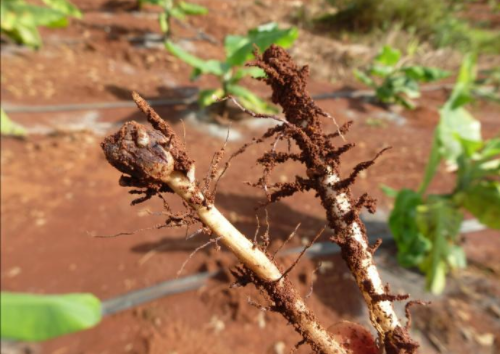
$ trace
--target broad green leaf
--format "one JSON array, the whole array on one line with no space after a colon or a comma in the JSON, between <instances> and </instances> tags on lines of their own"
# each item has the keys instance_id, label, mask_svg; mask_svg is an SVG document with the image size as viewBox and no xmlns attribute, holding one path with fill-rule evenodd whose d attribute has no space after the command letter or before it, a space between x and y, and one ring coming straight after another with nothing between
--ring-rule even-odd
<instances>
[{"instance_id":1,"label":"broad green leaf","mask_svg":"<svg viewBox=\"0 0 500 354\"><path fill-rule=\"evenodd\" d=\"M46 5L53 9L57 10L66 15L71 16L77 18L82 18L82 15L79 9L74 5L70 2L66 0L42 0Z\"/></svg>"},{"instance_id":2,"label":"broad green leaf","mask_svg":"<svg viewBox=\"0 0 500 354\"><path fill-rule=\"evenodd\" d=\"M219 99L223 97L224 93L224 91L220 88L218 89L209 89L200 91L198 98L198 102L200 106L201 107L205 107L209 106L214 103Z\"/></svg>"},{"instance_id":3,"label":"broad green leaf","mask_svg":"<svg viewBox=\"0 0 500 354\"><path fill-rule=\"evenodd\" d=\"M407 76L417 81L424 82L430 82L439 80L450 76L450 72L446 71L436 68L432 68L420 66L412 66L408 67L405 67L400 70Z\"/></svg>"},{"instance_id":4,"label":"broad green leaf","mask_svg":"<svg viewBox=\"0 0 500 354\"><path fill-rule=\"evenodd\" d=\"M480 222L491 228L500 229L500 182L490 181L483 181L470 187L465 193L463 201L464 207L476 217L477 217Z\"/></svg>"},{"instance_id":5,"label":"broad green leaf","mask_svg":"<svg viewBox=\"0 0 500 354\"><path fill-rule=\"evenodd\" d=\"M375 57L375 61L380 64L387 66L393 66L399 62L401 56L401 52L397 49L393 48L389 46L384 46L377 56Z\"/></svg>"},{"instance_id":6,"label":"broad green leaf","mask_svg":"<svg viewBox=\"0 0 500 354\"><path fill-rule=\"evenodd\" d=\"M423 203L421 195L409 189L402 189L398 194L396 198L394 207L389 218L389 226L398 248L398 261L402 266L407 267L417 266L424 258L430 247L430 242L421 233L416 222L417 207Z\"/></svg>"},{"instance_id":7,"label":"broad green leaf","mask_svg":"<svg viewBox=\"0 0 500 354\"><path fill-rule=\"evenodd\" d=\"M228 85L227 90L229 94L236 96L241 103L246 109L259 113L276 113L277 109L245 88L241 86L237 85Z\"/></svg>"},{"instance_id":8,"label":"broad green leaf","mask_svg":"<svg viewBox=\"0 0 500 354\"><path fill-rule=\"evenodd\" d=\"M1 292L1 339L7 339L25 341L41 341L57 337L66 334L91 328L101 321L101 301L91 294L42 295L36 295L20 293Z\"/></svg>"},{"instance_id":9,"label":"broad green leaf","mask_svg":"<svg viewBox=\"0 0 500 354\"><path fill-rule=\"evenodd\" d=\"M363 72L357 69L354 69L353 72L354 75L356 79L357 79L364 84L370 87L375 87L376 85L376 84L372 78L371 78Z\"/></svg>"},{"instance_id":10,"label":"broad green leaf","mask_svg":"<svg viewBox=\"0 0 500 354\"><path fill-rule=\"evenodd\" d=\"M475 119L468 111L461 107L454 109L445 105L440 111L440 121L436 130L436 133L438 138L440 155L449 162L456 163L456 160L460 155L462 151L462 147L458 137L472 141L481 141L481 129L480 122Z\"/></svg>"},{"instance_id":11,"label":"broad green leaf","mask_svg":"<svg viewBox=\"0 0 500 354\"><path fill-rule=\"evenodd\" d=\"M287 29L279 29L277 23L269 23L248 31L247 36L226 36L224 45L226 52L227 63L231 65L241 65L253 57L252 53L254 44L262 51L266 50L271 44L275 44L285 48L291 46L298 36L298 29L294 27Z\"/></svg>"},{"instance_id":12,"label":"broad green leaf","mask_svg":"<svg viewBox=\"0 0 500 354\"><path fill-rule=\"evenodd\" d=\"M196 4L183 1L179 2L178 6L185 14L190 15L204 15L208 13L208 9L206 7Z\"/></svg>"},{"instance_id":13,"label":"broad green leaf","mask_svg":"<svg viewBox=\"0 0 500 354\"><path fill-rule=\"evenodd\" d=\"M216 60L209 60L205 61L189 53L183 49L179 46L170 41L166 41L165 44L166 48L174 55L199 71L200 74L213 74L218 76L222 76L227 72L228 68L226 64Z\"/></svg>"},{"instance_id":14,"label":"broad green leaf","mask_svg":"<svg viewBox=\"0 0 500 354\"><path fill-rule=\"evenodd\" d=\"M23 127L18 124L13 122L7 115L3 109L1 109L0 112L0 129L1 135L12 136L23 137L27 135L26 131Z\"/></svg>"}]
</instances>

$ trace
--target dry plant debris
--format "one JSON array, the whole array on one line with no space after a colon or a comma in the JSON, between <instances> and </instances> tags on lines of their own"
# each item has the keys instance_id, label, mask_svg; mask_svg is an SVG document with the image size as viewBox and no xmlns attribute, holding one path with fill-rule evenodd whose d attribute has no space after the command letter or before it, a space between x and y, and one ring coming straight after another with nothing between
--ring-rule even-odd
<instances>
[{"instance_id":1,"label":"dry plant debris","mask_svg":"<svg viewBox=\"0 0 500 354\"><path fill-rule=\"evenodd\" d=\"M250 64L261 68L268 74L263 80L273 88L273 102L282 106L286 118L249 113L258 118L272 118L282 123L268 130L262 138L247 144L235 153L232 157L244 152L247 147L273 137L276 139L272 149L257 161L264 166L264 175L255 185L264 188L269 202L274 202L304 190L315 190L327 212L328 223L336 235L330 238L341 247L343 256L355 278L369 308L371 320L379 335L380 346L389 354L407 354L416 352L419 345L410 338L406 327L401 325L393 309L392 301L407 299L408 295L391 295L387 286L383 286L372 257L377 245L369 246L364 226L359 217L360 210L365 206L371 211L375 211L375 202L365 194L356 200L352 197L350 187L359 173L373 164L382 151L372 160L358 164L347 178L341 179L339 175L340 156L355 145L347 143L337 147L332 143L333 139L346 134L351 123L347 123L332 134L324 134L320 118L330 116L316 105L305 89L308 72L308 67L298 68L282 48L273 45L261 56L256 52L256 60ZM205 231L211 235L214 245L218 241L234 253L242 264L232 273L238 278L237 286L254 283L270 300L270 305L264 308L281 313L316 353L347 353L352 352L321 326L286 276L291 269L282 272L275 262L273 255L268 254L266 244L260 245L244 236L218 211L214 204L214 187L211 192L209 186L216 174L217 164L222 159L223 149L212 158L214 163L204 181L196 181L194 173L194 163L187 154L185 148L173 131L140 96L134 93L133 97L138 106L147 116L154 130L145 127L135 122L126 123L118 132L105 138L102 147L109 162L125 175L119 180L122 186L138 188L130 192L145 194L133 203L142 202L157 194L164 202L168 217L163 227L186 225L201 222ZM274 166L289 160L299 161L306 166L308 178L296 177L295 182L271 184L269 179ZM186 213L172 213L161 193L175 193L184 200ZM288 152L276 152L276 143L281 140L293 140L300 152L291 152L291 144Z\"/></svg>"}]
</instances>

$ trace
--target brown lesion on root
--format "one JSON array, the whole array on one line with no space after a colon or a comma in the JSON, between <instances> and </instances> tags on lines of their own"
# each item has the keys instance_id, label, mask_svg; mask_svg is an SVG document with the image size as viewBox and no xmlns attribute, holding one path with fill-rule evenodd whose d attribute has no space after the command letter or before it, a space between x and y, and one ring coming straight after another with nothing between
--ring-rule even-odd
<instances>
[{"instance_id":1,"label":"brown lesion on root","mask_svg":"<svg viewBox=\"0 0 500 354\"><path fill-rule=\"evenodd\" d=\"M260 79L273 88L272 101L282 107L287 122L269 129L258 142L274 137L278 139L290 139L294 141L300 152L276 152L274 148L256 161L263 166L263 176L253 185L265 190L268 203L275 202L298 192L308 190L315 190L327 212L328 223L336 235L330 239L340 246L342 256L353 274L358 274L362 278L367 275L362 266L362 262L366 257L366 251L361 244L351 238L351 225L357 223L367 244L368 240L364 226L359 216L363 207L373 214L376 209L376 200L365 194L356 199L352 197L351 187L360 173L373 165L375 161L387 148L382 150L372 159L358 164L346 178L325 186L324 181L333 174L339 176L339 169L341 162L341 156L354 147L353 143L334 144L336 138L344 138L352 124L351 121L344 124L335 132L328 134L324 132L322 119L331 117L314 102L306 89L309 70L307 66L300 68L296 66L287 52L278 46L273 45L261 55L256 51L254 52L256 59L247 65L259 67L265 71L266 77ZM416 352L418 344L410 338L407 328L399 326L389 333L379 333L388 354L411 354ZM271 174L275 166L290 160L305 164L308 179L297 176L295 182L271 184ZM400 301L406 299L407 295L392 295L386 290L382 295L371 290L367 304L370 308L381 301ZM337 194L344 194L350 205L350 210L337 215L331 210L342 210L335 199L330 196L330 190L334 190ZM377 243L367 249L372 254L381 243ZM273 289L267 289L265 284L260 284L268 292ZM374 316L371 321L377 321Z\"/></svg>"}]
</instances>

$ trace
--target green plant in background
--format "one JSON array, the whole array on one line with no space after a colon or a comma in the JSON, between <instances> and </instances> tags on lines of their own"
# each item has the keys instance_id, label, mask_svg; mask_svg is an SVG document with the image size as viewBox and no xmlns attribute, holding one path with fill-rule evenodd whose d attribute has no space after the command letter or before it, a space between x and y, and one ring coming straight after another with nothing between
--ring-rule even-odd
<instances>
[{"instance_id":1,"label":"green plant in background","mask_svg":"<svg viewBox=\"0 0 500 354\"><path fill-rule=\"evenodd\" d=\"M450 16L446 16L435 25L431 38L431 42L438 48L447 47L452 47L465 53L473 51L489 54L500 54L500 32L496 30L492 30L476 27L461 19Z\"/></svg>"},{"instance_id":2,"label":"green plant in background","mask_svg":"<svg viewBox=\"0 0 500 354\"><path fill-rule=\"evenodd\" d=\"M208 13L208 9L200 5L195 4L182 1L168 0L138 0L138 6L140 10L146 4L157 5L162 7L163 11L158 16L160 27L166 39L171 34L171 19L174 18L180 20L185 20L187 16L198 15L204 15Z\"/></svg>"},{"instance_id":3,"label":"green plant in background","mask_svg":"<svg viewBox=\"0 0 500 354\"><path fill-rule=\"evenodd\" d=\"M500 67L480 71L481 78L476 79L472 88L472 94L476 97L481 98L495 102L500 104Z\"/></svg>"},{"instance_id":4,"label":"green plant in background","mask_svg":"<svg viewBox=\"0 0 500 354\"><path fill-rule=\"evenodd\" d=\"M11 120L7 115L3 109L0 109L0 131L1 135L9 136L22 137L26 136L27 135L26 131L23 127L16 123Z\"/></svg>"},{"instance_id":5,"label":"green plant in background","mask_svg":"<svg viewBox=\"0 0 500 354\"><path fill-rule=\"evenodd\" d=\"M100 300L91 294L81 293L58 295L39 295L20 293L3 292L0 294L1 326L0 335L2 339L25 341L43 341L63 335L91 328L100 322L102 317Z\"/></svg>"},{"instance_id":6,"label":"green plant in background","mask_svg":"<svg viewBox=\"0 0 500 354\"><path fill-rule=\"evenodd\" d=\"M410 0L322 0L328 5L323 14L312 19L312 23L322 26L327 26L335 30L335 33L348 33L375 34L393 28L397 28L415 35L420 41L428 41L436 47L452 47L465 53L473 51L495 54L500 53L500 33L492 29L483 28L484 24L466 20L460 16L465 6L464 1L448 0L443 1L425 0L418 1ZM496 8L494 4L494 0L491 5L492 11ZM329 12L329 8L335 10Z\"/></svg>"},{"instance_id":7,"label":"green plant in background","mask_svg":"<svg viewBox=\"0 0 500 354\"><path fill-rule=\"evenodd\" d=\"M354 74L357 79L366 85L374 89L377 99L381 102L387 104L398 104L411 109L415 107L412 99L420 97L419 82L432 82L449 76L449 72L438 69L420 66L399 66L401 55L400 51L389 46L384 46L377 56L374 58L374 62L368 68L365 72L355 69Z\"/></svg>"},{"instance_id":8,"label":"green plant in background","mask_svg":"<svg viewBox=\"0 0 500 354\"><path fill-rule=\"evenodd\" d=\"M277 23L269 23L250 30L246 36L230 35L226 36L224 43L226 57L225 61L213 60L203 60L189 53L170 41L165 42L167 49L173 54L194 68L190 79L195 79L204 74L212 74L218 78L221 86L218 88L202 90L199 94L198 102L201 107L207 107L215 103L217 99L229 95L235 96L245 108L262 113L270 113L275 112L275 108L245 88L237 83L246 76L260 77L264 75L262 69L242 67L244 63L253 58L252 50L255 44L262 52L272 44L276 44L285 47L291 46L298 36L298 30L294 27L287 29L279 29Z\"/></svg>"},{"instance_id":9,"label":"green plant in background","mask_svg":"<svg viewBox=\"0 0 500 354\"><path fill-rule=\"evenodd\" d=\"M337 11L316 18L314 22L322 24L331 25L340 29L365 33L378 29L383 29L397 23L405 30L410 29L423 35L427 35L431 32L433 27L445 14L447 9L443 1L425 0L416 1L412 0L326 0L329 5L335 7Z\"/></svg>"},{"instance_id":10,"label":"green plant in background","mask_svg":"<svg viewBox=\"0 0 500 354\"><path fill-rule=\"evenodd\" d=\"M34 48L39 48L43 44L37 28L41 26L52 28L58 28L68 26L68 17L81 18L82 15L78 8L66 0L42 0L46 6L39 6L30 4L22 0L2 0L0 3L1 17L1 33L16 42Z\"/></svg>"},{"instance_id":11,"label":"green plant in background","mask_svg":"<svg viewBox=\"0 0 500 354\"><path fill-rule=\"evenodd\" d=\"M440 121L434 133L432 149L422 184L418 190L403 189L399 191L384 187L386 193L395 198L395 204L390 216L389 224L398 248L398 262L405 267L419 267L426 275L427 289L434 293L441 293L445 286L445 277L449 270L465 267L466 258L458 237L465 210L470 212L482 223L491 228L500 229L500 136L486 141L481 138L480 123L463 106L473 100L472 91L475 78L475 59L473 55L468 55L462 64L457 82L449 99L440 110ZM441 161L447 163L448 167L456 171L456 181L454 189L449 194L426 194L427 188L434 177Z\"/></svg>"}]
</instances>

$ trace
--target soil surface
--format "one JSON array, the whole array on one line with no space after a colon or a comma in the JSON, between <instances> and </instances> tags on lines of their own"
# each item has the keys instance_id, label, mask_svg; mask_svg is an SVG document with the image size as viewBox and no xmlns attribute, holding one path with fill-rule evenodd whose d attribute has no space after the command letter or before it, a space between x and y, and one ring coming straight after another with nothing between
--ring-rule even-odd
<instances>
[{"instance_id":1,"label":"soil surface","mask_svg":"<svg viewBox=\"0 0 500 354\"><path fill-rule=\"evenodd\" d=\"M1 290L43 293L91 292L103 300L178 277L177 273L194 249L207 242L203 234L185 241L186 234L196 229L153 229L164 221L161 200L155 199L131 208L133 197L118 185L119 173L108 165L99 146L104 133L117 130L121 124L132 119L145 124L145 119L135 107L32 113L10 113L11 118L28 128L31 134L24 140L1 138ZM131 101L130 92L134 89L149 99L183 98L216 84L215 78L203 77L196 83L189 82L189 67L143 37L159 31L154 7L142 12L131 11L133 1L75 0L86 16L65 29L41 30L46 45L38 53L8 45L2 47L2 106L9 107ZM280 315L264 312L248 304L248 298L265 306L265 301L254 288L228 289L232 280L227 271L197 290L167 297L105 318L99 326L81 333L69 335L34 346L34 352L61 354L86 353L288 353L300 339ZM413 308L413 335L423 343L421 353L498 353L500 345L500 235L492 230L463 235L470 267L451 276L446 294L436 298L422 292L423 277L414 271L401 270L395 262L393 246L382 247L376 257L384 278L396 292L410 291L413 297L433 300L433 305ZM380 186L417 188L422 177L439 111L449 92L440 90L425 93L415 111L390 112L362 100L344 98L319 100L318 105L333 116L339 125L349 120L355 121L346 139L357 146L344 156L344 172L350 171L358 162L372 159L383 147L392 146L370 169L362 172L352 190L356 197L367 191L379 200L379 210L389 212L392 201L383 195ZM192 18L185 24L174 23L174 39L203 58L223 58L221 43L226 33L243 33L252 26L274 20L293 22L288 14L302 2L274 1L250 1L232 2L210 0L198 2L211 10L206 17ZM355 283L339 255L327 255L313 260L303 259L289 277L304 296L314 289L307 302L325 327L344 319L368 323L367 313ZM264 194L243 182L257 180L262 173L255 160L270 147L267 143L253 147L233 161L219 188L215 204L243 232L252 238L256 229L255 207L264 200ZM301 223L297 236L288 245L295 248L310 239L326 224L324 211L312 193L303 193L268 207L272 248L277 246ZM212 154L223 145L227 127L210 124L195 117L196 105L157 106L157 110L185 140L190 156L195 159L198 177L206 175ZM340 90L344 86L330 81L341 77L336 56L321 65L326 56L316 48L360 49L304 29L296 46L289 51L302 63L314 64L309 91L314 95ZM236 265L232 255L209 246L193 255L180 276ZM266 130L268 122L246 120L232 125L228 154ZM498 106L481 103L469 108L481 122L486 139L499 133ZM275 169L275 181L283 182L306 172L297 164L289 163ZM429 191L444 192L453 187L454 176L442 170ZM265 96L271 92L259 82L247 81L248 86ZM91 237L145 229L133 235L104 239ZM262 234L265 230L265 216L262 210L258 213ZM281 258L284 268L295 260L293 255ZM169 198L172 207L182 210L178 198ZM325 121L326 129L334 133L336 127L333 121ZM199 30L220 44L200 39ZM496 59L486 58L484 66ZM298 353L310 352L303 346ZM368 47L367 57L374 55ZM320 241L328 240L327 232Z\"/></svg>"}]
</instances>

